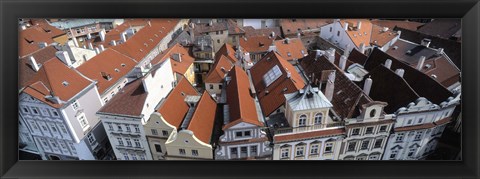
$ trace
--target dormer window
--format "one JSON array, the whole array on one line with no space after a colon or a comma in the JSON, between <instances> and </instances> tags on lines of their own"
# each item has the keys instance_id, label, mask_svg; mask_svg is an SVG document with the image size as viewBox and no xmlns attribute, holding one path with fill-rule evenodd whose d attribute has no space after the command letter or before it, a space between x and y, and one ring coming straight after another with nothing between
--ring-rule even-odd
<instances>
[{"instance_id":1,"label":"dormer window","mask_svg":"<svg viewBox=\"0 0 480 179\"><path fill-rule=\"evenodd\" d=\"M121 66L124 67L127 65L123 63L122 62Z\"/></svg>"},{"instance_id":2,"label":"dormer window","mask_svg":"<svg viewBox=\"0 0 480 179\"><path fill-rule=\"evenodd\" d=\"M63 81L62 84L64 86L68 86L70 84L66 81Z\"/></svg>"},{"instance_id":3,"label":"dormer window","mask_svg":"<svg viewBox=\"0 0 480 179\"><path fill-rule=\"evenodd\" d=\"M370 112L370 117L374 117L376 113L376 110L374 109L373 108Z\"/></svg>"}]
</instances>

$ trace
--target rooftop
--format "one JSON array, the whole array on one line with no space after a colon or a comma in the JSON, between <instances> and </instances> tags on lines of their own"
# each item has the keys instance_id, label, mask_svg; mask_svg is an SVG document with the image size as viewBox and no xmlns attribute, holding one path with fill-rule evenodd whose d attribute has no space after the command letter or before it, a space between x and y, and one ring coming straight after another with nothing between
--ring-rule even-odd
<instances>
[{"instance_id":1,"label":"rooftop","mask_svg":"<svg viewBox=\"0 0 480 179\"><path fill-rule=\"evenodd\" d=\"M274 45L276 46L277 51L284 59L289 61L302 58L308 54L307 50L301 40L302 39L296 38L286 38L288 39L278 40L274 41Z\"/></svg>"},{"instance_id":2,"label":"rooftop","mask_svg":"<svg viewBox=\"0 0 480 179\"><path fill-rule=\"evenodd\" d=\"M56 57L55 53L57 52L56 48L53 46L48 46L46 47L41 49L33 53L32 54L19 59L19 89L20 89L28 85L29 85L30 80L38 73L34 69L30 63L30 59L29 61L30 56L34 56L33 57L40 68L43 64L44 63L51 59Z\"/></svg>"},{"instance_id":3,"label":"rooftop","mask_svg":"<svg viewBox=\"0 0 480 179\"><path fill-rule=\"evenodd\" d=\"M168 59L171 61L173 71L180 74L185 74L190 66L192 65L195 60L195 58L191 55L189 51L189 47L184 47L177 43L171 47L167 49L158 55L152 60L152 64L157 64L164 61Z\"/></svg>"},{"instance_id":4,"label":"rooftop","mask_svg":"<svg viewBox=\"0 0 480 179\"><path fill-rule=\"evenodd\" d=\"M216 58L217 59L210 70L210 71L207 75L206 79L205 80L206 83L221 83L223 79L224 79L226 75L233 67L234 66L229 59L229 58L222 54L220 55L216 55L215 59Z\"/></svg>"},{"instance_id":5,"label":"rooftop","mask_svg":"<svg viewBox=\"0 0 480 179\"><path fill-rule=\"evenodd\" d=\"M299 31L310 31L315 29L318 31L323 26L329 24L333 22L333 19L280 19L279 23L282 29L282 31L285 36L289 36L293 35L296 36Z\"/></svg>"},{"instance_id":6,"label":"rooftop","mask_svg":"<svg viewBox=\"0 0 480 179\"><path fill-rule=\"evenodd\" d=\"M187 128L188 130L192 131L196 138L200 140L205 143L210 144L211 142L215 120L217 105L213 98L205 91L204 92L200 100L197 105L196 109Z\"/></svg>"},{"instance_id":7,"label":"rooftop","mask_svg":"<svg viewBox=\"0 0 480 179\"><path fill-rule=\"evenodd\" d=\"M310 85L306 85L304 88L296 92L287 94L284 95L286 99L287 102L292 109L293 111L297 111L313 109L324 108L330 108L334 106L328 100L323 93L318 90L318 88L314 88Z\"/></svg>"}]
</instances>

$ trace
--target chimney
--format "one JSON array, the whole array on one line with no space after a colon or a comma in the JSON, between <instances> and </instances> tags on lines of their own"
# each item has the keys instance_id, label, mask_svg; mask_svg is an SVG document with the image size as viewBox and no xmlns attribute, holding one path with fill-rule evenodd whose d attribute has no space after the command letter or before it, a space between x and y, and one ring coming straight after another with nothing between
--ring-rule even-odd
<instances>
[{"instance_id":1,"label":"chimney","mask_svg":"<svg viewBox=\"0 0 480 179\"><path fill-rule=\"evenodd\" d=\"M424 64L426 56L425 58L425 56L421 56L419 59L417 66L417 70L419 70L419 72L422 68Z\"/></svg>"},{"instance_id":2,"label":"chimney","mask_svg":"<svg viewBox=\"0 0 480 179\"><path fill-rule=\"evenodd\" d=\"M358 20L357 26L357 30L360 30L361 28L362 23L361 20Z\"/></svg>"},{"instance_id":3,"label":"chimney","mask_svg":"<svg viewBox=\"0 0 480 179\"><path fill-rule=\"evenodd\" d=\"M275 38L275 32L273 30L270 35L272 38Z\"/></svg>"},{"instance_id":4,"label":"chimney","mask_svg":"<svg viewBox=\"0 0 480 179\"><path fill-rule=\"evenodd\" d=\"M68 54L68 52L64 51L59 51L55 53L56 57L63 61L68 67L70 67L72 66L72 63Z\"/></svg>"},{"instance_id":5,"label":"chimney","mask_svg":"<svg viewBox=\"0 0 480 179\"><path fill-rule=\"evenodd\" d=\"M276 46L273 44L271 44L268 49L268 52L275 51L277 51Z\"/></svg>"},{"instance_id":6,"label":"chimney","mask_svg":"<svg viewBox=\"0 0 480 179\"><path fill-rule=\"evenodd\" d=\"M442 55L444 53L444 49L442 48L438 48L436 54L438 55Z\"/></svg>"},{"instance_id":7,"label":"chimney","mask_svg":"<svg viewBox=\"0 0 480 179\"><path fill-rule=\"evenodd\" d=\"M346 21L344 24L345 31L348 31L348 23Z\"/></svg>"},{"instance_id":8,"label":"chimney","mask_svg":"<svg viewBox=\"0 0 480 179\"><path fill-rule=\"evenodd\" d=\"M372 80L369 76L365 81L364 85L363 90L366 95L369 95L373 81Z\"/></svg>"},{"instance_id":9,"label":"chimney","mask_svg":"<svg viewBox=\"0 0 480 179\"><path fill-rule=\"evenodd\" d=\"M146 78L142 78L142 84L144 88L145 92L147 92L148 93L150 89L149 89L148 85L149 87L148 82L149 84L149 79L148 78L150 77L144 77Z\"/></svg>"},{"instance_id":10,"label":"chimney","mask_svg":"<svg viewBox=\"0 0 480 179\"><path fill-rule=\"evenodd\" d=\"M74 37L72 37L73 42L75 47L79 47L79 45L77 39Z\"/></svg>"},{"instance_id":11,"label":"chimney","mask_svg":"<svg viewBox=\"0 0 480 179\"><path fill-rule=\"evenodd\" d=\"M431 40L430 39L424 38L423 40L422 38L421 44L422 46L429 47L429 46L431 42Z\"/></svg>"},{"instance_id":12,"label":"chimney","mask_svg":"<svg viewBox=\"0 0 480 179\"><path fill-rule=\"evenodd\" d=\"M58 104L62 103L62 102L59 97L54 95L53 91L51 91L50 94L51 95L45 96L47 100L48 100L54 103L54 104Z\"/></svg>"},{"instance_id":13,"label":"chimney","mask_svg":"<svg viewBox=\"0 0 480 179\"><path fill-rule=\"evenodd\" d=\"M115 40L112 40L111 43L112 46L116 46L117 45Z\"/></svg>"},{"instance_id":14,"label":"chimney","mask_svg":"<svg viewBox=\"0 0 480 179\"><path fill-rule=\"evenodd\" d=\"M334 89L335 75L335 71L333 71L328 75L328 79L325 90L325 95L329 101L332 101L333 97Z\"/></svg>"},{"instance_id":15,"label":"chimney","mask_svg":"<svg viewBox=\"0 0 480 179\"><path fill-rule=\"evenodd\" d=\"M209 22L209 26L212 26L213 24L213 20L210 20Z\"/></svg>"},{"instance_id":16,"label":"chimney","mask_svg":"<svg viewBox=\"0 0 480 179\"><path fill-rule=\"evenodd\" d=\"M45 42L39 42L38 44L39 48L44 48L48 46L49 45Z\"/></svg>"},{"instance_id":17,"label":"chimney","mask_svg":"<svg viewBox=\"0 0 480 179\"><path fill-rule=\"evenodd\" d=\"M301 39L299 38L301 38L301 33L299 31L297 34L297 38Z\"/></svg>"},{"instance_id":18,"label":"chimney","mask_svg":"<svg viewBox=\"0 0 480 179\"><path fill-rule=\"evenodd\" d=\"M385 62L385 65L384 66L389 69L391 68L392 60L391 59L387 59Z\"/></svg>"},{"instance_id":19,"label":"chimney","mask_svg":"<svg viewBox=\"0 0 480 179\"><path fill-rule=\"evenodd\" d=\"M26 26L27 25L23 24L20 26L22 30L26 30Z\"/></svg>"},{"instance_id":20,"label":"chimney","mask_svg":"<svg viewBox=\"0 0 480 179\"><path fill-rule=\"evenodd\" d=\"M120 34L122 42L125 43L127 40L126 36L126 32L124 32Z\"/></svg>"},{"instance_id":21,"label":"chimney","mask_svg":"<svg viewBox=\"0 0 480 179\"><path fill-rule=\"evenodd\" d=\"M87 33L87 39L91 39L92 37L90 33Z\"/></svg>"},{"instance_id":22,"label":"chimney","mask_svg":"<svg viewBox=\"0 0 480 179\"><path fill-rule=\"evenodd\" d=\"M342 71L346 71L345 70L347 59L347 57L343 55L340 57L340 59L339 66Z\"/></svg>"},{"instance_id":23,"label":"chimney","mask_svg":"<svg viewBox=\"0 0 480 179\"><path fill-rule=\"evenodd\" d=\"M182 62L181 58L181 54L179 53L176 53L172 54L172 57L175 61Z\"/></svg>"},{"instance_id":24,"label":"chimney","mask_svg":"<svg viewBox=\"0 0 480 179\"><path fill-rule=\"evenodd\" d=\"M150 27L151 27L151 23L150 20L147 22Z\"/></svg>"},{"instance_id":25,"label":"chimney","mask_svg":"<svg viewBox=\"0 0 480 179\"><path fill-rule=\"evenodd\" d=\"M102 42L105 41L105 36L106 34L105 29L102 29L99 33L100 38Z\"/></svg>"},{"instance_id":26,"label":"chimney","mask_svg":"<svg viewBox=\"0 0 480 179\"><path fill-rule=\"evenodd\" d=\"M328 54L327 59L333 64L334 64L335 58L335 49L334 48L330 48Z\"/></svg>"},{"instance_id":27,"label":"chimney","mask_svg":"<svg viewBox=\"0 0 480 179\"><path fill-rule=\"evenodd\" d=\"M101 52L100 51L98 47L95 47L94 50L97 55Z\"/></svg>"},{"instance_id":28,"label":"chimney","mask_svg":"<svg viewBox=\"0 0 480 179\"><path fill-rule=\"evenodd\" d=\"M284 43L287 44L291 43L290 42L290 39L289 38L285 38L285 39Z\"/></svg>"},{"instance_id":29,"label":"chimney","mask_svg":"<svg viewBox=\"0 0 480 179\"><path fill-rule=\"evenodd\" d=\"M350 50L350 44L347 44L344 50L344 54L343 55L347 57L349 56Z\"/></svg>"},{"instance_id":30,"label":"chimney","mask_svg":"<svg viewBox=\"0 0 480 179\"><path fill-rule=\"evenodd\" d=\"M400 29L399 31L397 31L398 36L400 37L401 33Z\"/></svg>"},{"instance_id":31,"label":"chimney","mask_svg":"<svg viewBox=\"0 0 480 179\"><path fill-rule=\"evenodd\" d=\"M29 59L29 64L32 66L33 70L37 72L39 70L39 66L34 57L32 56L30 56Z\"/></svg>"},{"instance_id":32,"label":"chimney","mask_svg":"<svg viewBox=\"0 0 480 179\"><path fill-rule=\"evenodd\" d=\"M200 48L203 52L204 50L204 48L205 44L203 40L201 42L201 46Z\"/></svg>"},{"instance_id":33,"label":"chimney","mask_svg":"<svg viewBox=\"0 0 480 179\"><path fill-rule=\"evenodd\" d=\"M100 52L106 51L105 50L105 49L103 45L100 45Z\"/></svg>"},{"instance_id":34,"label":"chimney","mask_svg":"<svg viewBox=\"0 0 480 179\"><path fill-rule=\"evenodd\" d=\"M314 57L318 58L323 55L321 51L320 50L316 50L316 56Z\"/></svg>"},{"instance_id":35,"label":"chimney","mask_svg":"<svg viewBox=\"0 0 480 179\"><path fill-rule=\"evenodd\" d=\"M90 42L89 41L88 46L90 50L94 50L93 44Z\"/></svg>"},{"instance_id":36,"label":"chimney","mask_svg":"<svg viewBox=\"0 0 480 179\"><path fill-rule=\"evenodd\" d=\"M363 55L365 52L365 44L363 43L361 43L359 49L359 50Z\"/></svg>"},{"instance_id":37,"label":"chimney","mask_svg":"<svg viewBox=\"0 0 480 179\"><path fill-rule=\"evenodd\" d=\"M383 27L382 30L382 32L386 32L390 29L387 27Z\"/></svg>"},{"instance_id":38,"label":"chimney","mask_svg":"<svg viewBox=\"0 0 480 179\"><path fill-rule=\"evenodd\" d=\"M404 69L397 69L395 72L397 75L403 78L404 73Z\"/></svg>"}]
</instances>

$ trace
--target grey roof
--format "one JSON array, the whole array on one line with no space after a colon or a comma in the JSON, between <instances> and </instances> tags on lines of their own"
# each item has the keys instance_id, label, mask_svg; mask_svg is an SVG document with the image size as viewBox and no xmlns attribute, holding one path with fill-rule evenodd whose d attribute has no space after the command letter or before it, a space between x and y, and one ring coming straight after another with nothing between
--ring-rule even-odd
<instances>
[{"instance_id":1,"label":"grey roof","mask_svg":"<svg viewBox=\"0 0 480 179\"><path fill-rule=\"evenodd\" d=\"M305 110L323 108L330 108L334 106L328 101L328 99L317 89L319 88L312 88L311 85L306 85L304 88L299 91L292 93L286 94L284 95L288 104L290 105L293 111Z\"/></svg>"},{"instance_id":2,"label":"grey roof","mask_svg":"<svg viewBox=\"0 0 480 179\"><path fill-rule=\"evenodd\" d=\"M64 29L62 30L66 29L80 27L92 24L99 23L111 23L115 21L115 19L70 19L63 21L51 22L50 25L57 27L55 28Z\"/></svg>"}]
</instances>

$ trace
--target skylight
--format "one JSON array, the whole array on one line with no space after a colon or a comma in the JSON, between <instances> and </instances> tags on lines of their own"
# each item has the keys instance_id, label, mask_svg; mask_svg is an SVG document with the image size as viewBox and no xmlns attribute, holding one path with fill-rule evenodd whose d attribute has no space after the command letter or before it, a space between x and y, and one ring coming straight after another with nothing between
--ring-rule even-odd
<instances>
[{"instance_id":1,"label":"skylight","mask_svg":"<svg viewBox=\"0 0 480 179\"><path fill-rule=\"evenodd\" d=\"M282 75L282 73L279 68L278 65L276 65L271 69L263 76L263 80L266 86L268 87L270 85Z\"/></svg>"}]
</instances>

